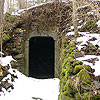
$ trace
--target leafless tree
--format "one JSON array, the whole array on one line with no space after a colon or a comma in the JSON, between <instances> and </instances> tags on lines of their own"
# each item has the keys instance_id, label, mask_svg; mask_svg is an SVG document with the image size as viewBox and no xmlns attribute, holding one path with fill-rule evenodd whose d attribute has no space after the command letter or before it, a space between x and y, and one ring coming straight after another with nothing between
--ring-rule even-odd
<instances>
[{"instance_id":1,"label":"leafless tree","mask_svg":"<svg viewBox=\"0 0 100 100\"><path fill-rule=\"evenodd\" d=\"M0 28L2 23L3 17L4 5L4 1L6 0L0 0Z\"/></svg>"},{"instance_id":2,"label":"leafless tree","mask_svg":"<svg viewBox=\"0 0 100 100\"><path fill-rule=\"evenodd\" d=\"M25 0L18 0L18 5L19 9L21 9L25 8Z\"/></svg>"},{"instance_id":3,"label":"leafless tree","mask_svg":"<svg viewBox=\"0 0 100 100\"><path fill-rule=\"evenodd\" d=\"M0 0L0 39L1 51L2 52L2 38L3 28L2 24L3 26L3 17L4 5L4 0ZM2 53L1 55L2 58Z\"/></svg>"},{"instance_id":4,"label":"leafless tree","mask_svg":"<svg viewBox=\"0 0 100 100\"><path fill-rule=\"evenodd\" d=\"M76 37L78 35L78 31L77 20L77 7L76 0L72 0L73 6L73 23L75 35Z\"/></svg>"}]
</instances>

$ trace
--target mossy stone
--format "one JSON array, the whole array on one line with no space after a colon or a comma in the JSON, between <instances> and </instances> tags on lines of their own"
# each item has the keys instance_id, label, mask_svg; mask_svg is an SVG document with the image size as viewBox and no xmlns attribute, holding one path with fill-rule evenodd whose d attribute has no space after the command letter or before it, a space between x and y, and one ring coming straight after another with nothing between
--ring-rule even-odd
<instances>
[{"instance_id":1,"label":"mossy stone","mask_svg":"<svg viewBox=\"0 0 100 100\"><path fill-rule=\"evenodd\" d=\"M76 99L66 96L65 95L65 100L74 100Z\"/></svg>"},{"instance_id":2,"label":"mossy stone","mask_svg":"<svg viewBox=\"0 0 100 100\"><path fill-rule=\"evenodd\" d=\"M60 76L65 76L65 72L68 70L64 68L62 68L62 70L60 74Z\"/></svg>"},{"instance_id":3,"label":"mossy stone","mask_svg":"<svg viewBox=\"0 0 100 100\"><path fill-rule=\"evenodd\" d=\"M80 80L81 80L87 83L90 83L90 76L88 72L84 69L80 70L80 71L76 76L80 78Z\"/></svg>"},{"instance_id":4,"label":"mossy stone","mask_svg":"<svg viewBox=\"0 0 100 100\"><path fill-rule=\"evenodd\" d=\"M95 20L91 20L87 22L80 30L80 31L84 31L87 32L97 28L97 25Z\"/></svg>"},{"instance_id":5,"label":"mossy stone","mask_svg":"<svg viewBox=\"0 0 100 100\"><path fill-rule=\"evenodd\" d=\"M66 96L73 97L73 96L77 91L77 89L74 85L73 81L74 80L68 79L64 87L64 95Z\"/></svg>"},{"instance_id":6,"label":"mossy stone","mask_svg":"<svg viewBox=\"0 0 100 100\"><path fill-rule=\"evenodd\" d=\"M5 21L8 22L13 21L14 20L14 16L7 12L5 15Z\"/></svg>"},{"instance_id":7,"label":"mossy stone","mask_svg":"<svg viewBox=\"0 0 100 100\"><path fill-rule=\"evenodd\" d=\"M73 66L79 65L83 65L83 62L81 61L77 61L73 63Z\"/></svg>"},{"instance_id":8,"label":"mossy stone","mask_svg":"<svg viewBox=\"0 0 100 100\"><path fill-rule=\"evenodd\" d=\"M73 74L77 74L81 69L83 69L82 65L76 65L73 70Z\"/></svg>"},{"instance_id":9,"label":"mossy stone","mask_svg":"<svg viewBox=\"0 0 100 100\"><path fill-rule=\"evenodd\" d=\"M76 92L75 96L75 100L81 100L81 98L78 92L77 94Z\"/></svg>"},{"instance_id":10,"label":"mossy stone","mask_svg":"<svg viewBox=\"0 0 100 100\"><path fill-rule=\"evenodd\" d=\"M67 91L64 91L63 94L65 96L69 96L71 99L72 95Z\"/></svg>"},{"instance_id":11,"label":"mossy stone","mask_svg":"<svg viewBox=\"0 0 100 100\"><path fill-rule=\"evenodd\" d=\"M82 96L84 100L89 100L89 98L90 94L88 92L81 94L84 96Z\"/></svg>"},{"instance_id":12,"label":"mossy stone","mask_svg":"<svg viewBox=\"0 0 100 100\"><path fill-rule=\"evenodd\" d=\"M90 99L91 100L100 100L100 94L99 94L95 96Z\"/></svg>"},{"instance_id":13,"label":"mossy stone","mask_svg":"<svg viewBox=\"0 0 100 100\"><path fill-rule=\"evenodd\" d=\"M86 65L82 66L88 71L91 71L91 67Z\"/></svg>"},{"instance_id":14,"label":"mossy stone","mask_svg":"<svg viewBox=\"0 0 100 100\"><path fill-rule=\"evenodd\" d=\"M10 40L11 36L9 34L5 34L5 32L2 36L4 41L5 40L7 40L5 41Z\"/></svg>"},{"instance_id":15,"label":"mossy stone","mask_svg":"<svg viewBox=\"0 0 100 100\"><path fill-rule=\"evenodd\" d=\"M90 93L86 92L82 94L76 93L75 96L75 100L89 100L89 94Z\"/></svg>"},{"instance_id":16,"label":"mossy stone","mask_svg":"<svg viewBox=\"0 0 100 100\"><path fill-rule=\"evenodd\" d=\"M72 57L69 57L65 59L62 65L62 67L66 67L67 62L73 59Z\"/></svg>"}]
</instances>

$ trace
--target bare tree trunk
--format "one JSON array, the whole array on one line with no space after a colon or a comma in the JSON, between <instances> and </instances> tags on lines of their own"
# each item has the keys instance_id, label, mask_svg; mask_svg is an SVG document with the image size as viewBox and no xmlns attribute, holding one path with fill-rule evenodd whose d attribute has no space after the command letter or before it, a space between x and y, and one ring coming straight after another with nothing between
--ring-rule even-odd
<instances>
[{"instance_id":1,"label":"bare tree trunk","mask_svg":"<svg viewBox=\"0 0 100 100\"><path fill-rule=\"evenodd\" d=\"M2 23L3 17L4 5L4 0L0 0L0 28Z\"/></svg>"},{"instance_id":2,"label":"bare tree trunk","mask_svg":"<svg viewBox=\"0 0 100 100\"><path fill-rule=\"evenodd\" d=\"M4 0L0 0L0 40L1 52L2 52L2 39L3 27L3 17L4 5ZM2 53L1 55L2 58Z\"/></svg>"},{"instance_id":3,"label":"bare tree trunk","mask_svg":"<svg viewBox=\"0 0 100 100\"><path fill-rule=\"evenodd\" d=\"M78 35L78 31L77 20L77 9L76 0L71 1L73 2L73 23L75 35L76 37Z\"/></svg>"},{"instance_id":4,"label":"bare tree trunk","mask_svg":"<svg viewBox=\"0 0 100 100\"><path fill-rule=\"evenodd\" d=\"M7 12L11 11L10 10L10 5L9 0L5 1L7 2Z\"/></svg>"},{"instance_id":5,"label":"bare tree trunk","mask_svg":"<svg viewBox=\"0 0 100 100\"><path fill-rule=\"evenodd\" d=\"M28 0L25 0L25 6L27 9L28 5Z\"/></svg>"},{"instance_id":6,"label":"bare tree trunk","mask_svg":"<svg viewBox=\"0 0 100 100\"><path fill-rule=\"evenodd\" d=\"M20 10L21 9L25 8L25 0L18 0L18 5Z\"/></svg>"}]
</instances>

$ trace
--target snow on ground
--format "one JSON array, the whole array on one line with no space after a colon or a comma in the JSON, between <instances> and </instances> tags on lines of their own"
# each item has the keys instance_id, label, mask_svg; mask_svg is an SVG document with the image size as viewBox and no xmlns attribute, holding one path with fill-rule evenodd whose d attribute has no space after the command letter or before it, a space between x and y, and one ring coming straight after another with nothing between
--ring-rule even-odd
<instances>
[{"instance_id":1,"label":"snow on ground","mask_svg":"<svg viewBox=\"0 0 100 100\"><path fill-rule=\"evenodd\" d=\"M95 33L83 32L77 32L82 35L84 35L82 37L78 37L77 40L77 42L83 42L81 44L77 45L78 49L81 50L81 48L85 47L82 45L87 44L87 41L92 38L94 37L98 40L92 41L89 42L92 43L94 45L98 45L100 49L100 34ZM72 32L68 32L66 35L66 36L69 35L74 35L75 34L73 30Z\"/></svg>"},{"instance_id":2,"label":"snow on ground","mask_svg":"<svg viewBox=\"0 0 100 100\"><path fill-rule=\"evenodd\" d=\"M70 28L68 29L73 30L74 28L74 26L70 26ZM78 29L82 27L83 25L79 26L78 25Z\"/></svg>"},{"instance_id":3,"label":"snow on ground","mask_svg":"<svg viewBox=\"0 0 100 100\"><path fill-rule=\"evenodd\" d=\"M0 57L0 64L3 66L7 66L8 64L10 68L11 67L10 62L11 61L17 61L13 59L12 56L7 56L5 57ZM3 53L2 52L2 54L3 54Z\"/></svg>"},{"instance_id":4,"label":"snow on ground","mask_svg":"<svg viewBox=\"0 0 100 100\"><path fill-rule=\"evenodd\" d=\"M84 64L92 66L90 67L94 69L95 69L94 75L96 76L100 75L100 56L90 55L86 55L83 57L76 58L76 60L84 61L83 62ZM90 59L92 58L98 58L99 60L94 62L96 63L93 65L93 64L83 60Z\"/></svg>"},{"instance_id":5,"label":"snow on ground","mask_svg":"<svg viewBox=\"0 0 100 100\"><path fill-rule=\"evenodd\" d=\"M26 11L36 7L46 4L48 3L42 3L40 4L36 4L28 8L24 8L24 9L17 10L11 13L13 14L10 15L14 15L21 16L19 15L25 13L25 11ZM52 1L51 0L51 2L52 2ZM50 2L49 1L49 3L50 3Z\"/></svg>"},{"instance_id":6,"label":"snow on ground","mask_svg":"<svg viewBox=\"0 0 100 100\"><path fill-rule=\"evenodd\" d=\"M76 9L81 9L89 6L90 5L86 5L82 6L80 6Z\"/></svg>"},{"instance_id":7,"label":"snow on ground","mask_svg":"<svg viewBox=\"0 0 100 100\"><path fill-rule=\"evenodd\" d=\"M91 11L86 13L89 15L89 14L93 15L94 13L95 12Z\"/></svg>"},{"instance_id":8,"label":"snow on ground","mask_svg":"<svg viewBox=\"0 0 100 100\"><path fill-rule=\"evenodd\" d=\"M97 26L100 27L100 20L95 24L99 25Z\"/></svg>"},{"instance_id":9,"label":"snow on ground","mask_svg":"<svg viewBox=\"0 0 100 100\"><path fill-rule=\"evenodd\" d=\"M94 45L98 45L100 49L100 34L94 33L89 33L83 32L79 32L79 34L85 35L82 37L77 38L77 42L83 42L81 44L77 46L80 51L82 47L83 49L84 46L82 45L87 44L87 41L92 38L94 37L98 40L92 41L89 42L92 43Z\"/></svg>"},{"instance_id":10,"label":"snow on ground","mask_svg":"<svg viewBox=\"0 0 100 100\"><path fill-rule=\"evenodd\" d=\"M81 42L81 44L77 45L78 49L81 50L81 48L85 47L82 45L87 44L87 42L88 40L93 38L94 37L97 39L94 41L90 41L90 43L92 43L94 45L98 45L100 49L100 34L94 33L80 32L78 33L83 35L83 37L79 37L77 38L77 42ZM99 74L100 76L100 69L99 64L100 66L100 56L90 55L85 55L84 57L78 58L76 59L79 60L84 60L88 59L95 58L97 57L99 60L99 61L96 61L94 66L93 64L86 61L83 61L84 64L89 65L94 69L95 69L94 75L98 76Z\"/></svg>"},{"instance_id":11,"label":"snow on ground","mask_svg":"<svg viewBox=\"0 0 100 100\"><path fill-rule=\"evenodd\" d=\"M60 80L58 78L48 79L37 79L30 77L26 77L26 76L15 69L10 68L8 71L13 74L16 75L17 75L18 79L17 78L13 81L15 82L11 82L11 76L9 73L8 76L3 79L2 81L7 80L5 79L9 78L9 83L13 84L14 88L13 90L11 89L10 89L6 91L3 87L4 94L2 91L0 98L0 100L58 100L60 86L59 85ZM42 98L40 99L32 99L34 98ZM12 92L9 92L10 91Z\"/></svg>"},{"instance_id":12,"label":"snow on ground","mask_svg":"<svg viewBox=\"0 0 100 100\"><path fill-rule=\"evenodd\" d=\"M89 65L94 69L95 69L94 75L98 76L99 74L100 76L100 56L90 55L85 55L85 56L78 58L75 59L83 61L84 64ZM77 47L80 52L81 48L85 47L82 45L87 44L87 41L92 38L94 37L97 39L94 41L90 41L90 43L92 43L94 45L98 45L100 49L100 34L95 33L83 32L79 32L79 34L84 35L82 37L78 37L76 41L78 42L82 42L78 45L77 46ZM94 66L93 63L89 63L89 62L83 60L91 59L92 58L98 58L98 61L95 61L95 62ZM69 35L74 35L75 33L73 30L72 32L68 32L66 35L66 36Z\"/></svg>"}]
</instances>

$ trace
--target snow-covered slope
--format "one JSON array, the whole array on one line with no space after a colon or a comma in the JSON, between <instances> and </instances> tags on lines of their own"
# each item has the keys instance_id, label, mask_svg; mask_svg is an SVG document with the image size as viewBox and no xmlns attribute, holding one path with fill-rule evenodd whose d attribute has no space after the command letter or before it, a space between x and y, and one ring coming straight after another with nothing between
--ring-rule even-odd
<instances>
[{"instance_id":1,"label":"snow-covered slope","mask_svg":"<svg viewBox=\"0 0 100 100\"><path fill-rule=\"evenodd\" d=\"M8 88L10 89L5 90L3 87L2 90L4 92L0 92L0 100L58 100L59 92L59 88L60 90L59 84L60 80L58 78L48 79L36 79L31 77L27 77L15 69L10 68L8 71L12 74L7 75L7 77L6 77L1 81L6 81L6 80L10 83L11 83L14 88L15 89ZM11 80L11 75L17 76L13 82ZM2 61L4 61L3 59Z\"/></svg>"},{"instance_id":2,"label":"snow-covered slope","mask_svg":"<svg viewBox=\"0 0 100 100\"><path fill-rule=\"evenodd\" d=\"M95 69L94 75L97 76L99 76L100 74L100 65L99 67L100 61L100 54L97 55L97 52L100 51L100 34L96 33L83 32L79 32L80 36L81 35L83 36L78 37L76 41L80 44L77 44L76 46L81 53L81 50L85 50L82 48L87 48L87 45L88 47L90 43L90 49L89 46L87 50L88 52L89 53L90 53L89 48L91 51L94 47L94 50L95 50L95 46L97 46L96 50L97 48L97 51L96 51L92 51L95 53L91 54L85 54L84 51L82 51L84 56L77 58L75 59L78 60L83 61L84 64L87 65L91 66L91 68ZM69 35L74 35L74 32L73 31L68 33L67 32L66 36Z\"/></svg>"}]
</instances>

